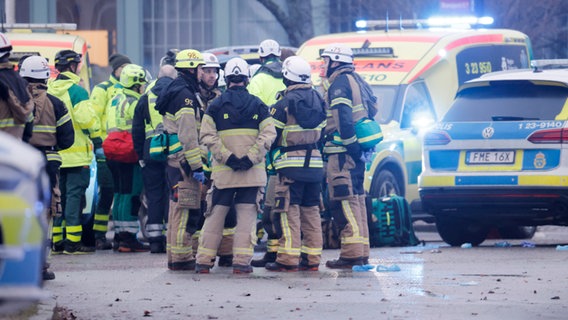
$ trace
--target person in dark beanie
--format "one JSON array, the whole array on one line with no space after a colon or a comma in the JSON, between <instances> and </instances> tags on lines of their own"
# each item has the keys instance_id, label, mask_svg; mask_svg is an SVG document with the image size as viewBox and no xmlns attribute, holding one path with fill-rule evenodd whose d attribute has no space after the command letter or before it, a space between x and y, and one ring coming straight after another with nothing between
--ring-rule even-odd
<instances>
[{"instance_id":1,"label":"person in dark beanie","mask_svg":"<svg viewBox=\"0 0 568 320\"><path fill-rule=\"evenodd\" d=\"M94 217L93 226L96 250L107 250L112 248L111 242L106 239L107 227L109 218L109 214L113 199L113 182L112 175L107 165L104 154L96 154L97 168L98 200ZM112 68L112 72L108 80L102 82L96 85L93 90L90 98L93 108L101 122L102 138L105 139L107 135L107 104L116 96L117 86L120 86L119 81L121 72L124 66L132 62L127 56L120 54L114 54L109 57L109 64Z\"/></svg>"}]
</instances>

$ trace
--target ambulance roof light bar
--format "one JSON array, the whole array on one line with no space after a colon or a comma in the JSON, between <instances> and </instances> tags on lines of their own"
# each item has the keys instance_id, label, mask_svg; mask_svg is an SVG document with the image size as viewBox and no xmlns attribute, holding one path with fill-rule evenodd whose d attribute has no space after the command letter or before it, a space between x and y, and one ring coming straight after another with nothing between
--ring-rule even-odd
<instances>
[{"instance_id":1,"label":"ambulance roof light bar","mask_svg":"<svg viewBox=\"0 0 568 320\"><path fill-rule=\"evenodd\" d=\"M493 24L494 20L492 17L484 16L485 17L463 16L458 17L433 17L426 19L415 19L383 20L359 20L355 22L355 26L359 29L365 29L369 30L380 29L387 29L394 27L405 28L403 27L414 28L445 27L452 27L471 28L471 26L484 26Z\"/></svg>"}]
</instances>

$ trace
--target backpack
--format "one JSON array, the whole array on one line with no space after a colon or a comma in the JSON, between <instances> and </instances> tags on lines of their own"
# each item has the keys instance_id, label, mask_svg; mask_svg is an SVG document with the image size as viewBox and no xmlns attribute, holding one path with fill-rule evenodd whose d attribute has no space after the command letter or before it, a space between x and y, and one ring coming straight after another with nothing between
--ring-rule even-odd
<instances>
[{"instance_id":1,"label":"backpack","mask_svg":"<svg viewBox=\"0 0 568 320\"><path fill-rule=\"evenodd\" d=\"M420 243L420 240L416 237L412 223L411 212L408 203L404 197L393 195L380 198L374 198L366 197L369 231L370 247L391 246L414 246Z\"/></svg>"},{"instance_id":2,"label":"backpack","mask_svg":"<svg viewBox=\"0 0 568 320\"><path fill-rule=\"evenodd\" d=\"M367 117L360 119L354 126L358 142L363 150L369 150L374 149L375 146L383 140L383 135L380 126L374 119L374 118L378 111L377 102L378 99L374 95L370 86L357 73L353 72L348 78L352 87L355 83L359 88L359 93L354 93L354 96L360 96L361 101L367 112Z\"/></svg>"}]
</instances>

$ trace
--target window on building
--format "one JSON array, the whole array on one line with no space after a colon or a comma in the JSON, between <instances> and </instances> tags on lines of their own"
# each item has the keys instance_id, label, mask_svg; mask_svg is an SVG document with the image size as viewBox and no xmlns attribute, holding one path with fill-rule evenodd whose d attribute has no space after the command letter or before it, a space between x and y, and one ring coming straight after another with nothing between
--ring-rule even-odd
<instances>
[{"instance_id":1,"label":"window on building","mask_svg":"<svg viewBox=\"0 0 568 320\"><path fill-rule=\"evenodd\" d=\"M153 71L157 72L160 60L166 53L169 49L190 49L204 50L212 47L213 40L212 1L206 0L144 0L144 16L143 25L144 37L143 41L144 55L144 65L151 66Z\"/></svg>"}]
</instances>

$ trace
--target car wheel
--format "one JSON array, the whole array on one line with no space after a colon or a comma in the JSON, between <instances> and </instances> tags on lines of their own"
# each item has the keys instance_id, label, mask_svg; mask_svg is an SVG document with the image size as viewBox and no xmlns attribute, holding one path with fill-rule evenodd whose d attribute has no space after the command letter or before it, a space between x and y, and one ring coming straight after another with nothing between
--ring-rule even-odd
<instances>
[{"instance_id":1,"label":"car wheel","mask_svg":"<svg viewBox=\"0 0 568 320\"><path fill-rule=\"evenodd\" d=\"M481 223L465 219L450 217L436 217L436 225L438 232L442 239L444 241L452 246L460 246L465 243L471 243L472 246L476 246L482 243L486 238L489 232L489 227Z\"/></svg>"},{"instance_id":2,"label":"car wheel","mask_svg":"<svg viewBox=\"0 0 568 320\"><path fill-rule=\"evenodd\" d=\"M512 227L503 227L498 229L501 237L507 239L531 239L534 235L537 229L537 226L514 226Z\"/></svg>"},{"instance_id":3,"label":"car wheel","mask_svg":"<svg viewBox=\"0 0 568 320\"><path fill-rule=\"evenodd\" d=\"M372 198L376 198L388 196L394 194L398 195L403 196L399 183L397 180L395 175L389 170L380 170L378 176L374 179L373 183L373 187L371 191Z\"/></svg>"}]
</instances>

